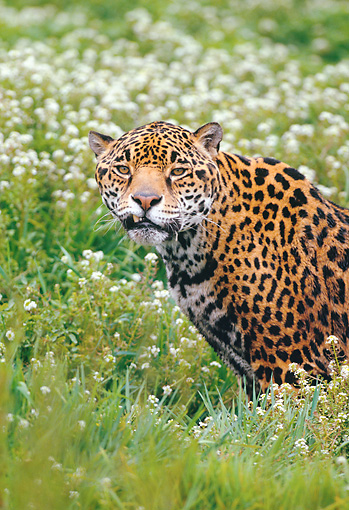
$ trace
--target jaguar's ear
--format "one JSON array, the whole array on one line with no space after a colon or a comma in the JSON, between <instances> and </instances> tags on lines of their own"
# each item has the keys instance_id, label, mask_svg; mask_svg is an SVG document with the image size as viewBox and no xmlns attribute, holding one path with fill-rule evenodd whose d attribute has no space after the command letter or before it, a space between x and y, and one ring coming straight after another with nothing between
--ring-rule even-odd
<instances>
[{"instance_id":1,"label":"jaguar's ear","mask_svg":"<svg viewBox=\"0 0 349 510\"><path fill-rule=\"evenodd\" d=\"M106 150L108 146L114 139L111 137L94 131L90 131L88 136L89 142L90 147L97 157L101 154Z\"/></svg>"},{"instance_id":2,"label":"jaguar's ear","mask_svg":"<svg viewBox=\"0 0 349 510\"><path fill-rule=\"evenodd\" d=\"M210 154L212 157L216 157L219 150L220 143L222 139L223 135L223 131L220 125L215 122L211 122L200 127L194 134L199 144L203 146Z\"/></svg>"}]
</instances>

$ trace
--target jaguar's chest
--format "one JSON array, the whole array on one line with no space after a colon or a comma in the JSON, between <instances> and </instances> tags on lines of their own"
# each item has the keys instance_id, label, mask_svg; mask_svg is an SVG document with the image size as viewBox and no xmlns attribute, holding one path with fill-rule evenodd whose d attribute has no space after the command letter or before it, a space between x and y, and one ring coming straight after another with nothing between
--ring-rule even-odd
<instances>
[{"instance_id":1,"label":"jaguar's chest","mask_svg":"<svg viewBox=\"0 0 349 510\"><path fill-rule=\"evenodd\" d=\"M174 246L168 246L167 250L159 249L165 263L170 291L173 298L184 314L193 322L200 332L211 343L210 338L241 348L241 334L240 336L240 346L235 345L238 329L236 316L229 307L223 297L228 298L228 292L217 293L217 274L219 270L220 263L212 252L205 250L204 241L188 234L185 239L181 239L181 243ZM233 297L229 295L229 302L234 301Z\"/></svg>"}]
</instances>

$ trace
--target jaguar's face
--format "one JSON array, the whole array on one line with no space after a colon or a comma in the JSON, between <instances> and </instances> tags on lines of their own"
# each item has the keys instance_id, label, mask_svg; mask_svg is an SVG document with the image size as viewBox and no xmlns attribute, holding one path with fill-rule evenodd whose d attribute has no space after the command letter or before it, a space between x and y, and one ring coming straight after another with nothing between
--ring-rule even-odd
<instances>
[{"instance_id":1,"label":"jaguar's face","mask_svg":"<svg viewBox=\"0 0 349 510\"><path fill-rule=\"evenodd\" d=\"M221 127L216 123L206 124L194 133L177 126L162 122L156 122L130 131L117 140L95 132L90 132L89 137L90 145L97 157L96 179L104 202L113 214L122 224L131 239L140 244L158 245L173 238L177 233L195 227L209 214L219 183L219 175L215 160L222 136Z\"/></svg>"}]
</instances>

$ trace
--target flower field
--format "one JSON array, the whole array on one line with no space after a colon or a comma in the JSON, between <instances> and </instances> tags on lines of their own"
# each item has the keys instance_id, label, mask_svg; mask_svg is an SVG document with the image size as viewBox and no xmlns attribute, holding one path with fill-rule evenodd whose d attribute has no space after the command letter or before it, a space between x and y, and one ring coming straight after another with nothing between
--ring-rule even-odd
<instances>
[{"instance_id":1,"label":"flower field","mask_svg":"<svg viewBox=\"0 0 349 510\"><path fill-rule=\"evenodd\" d=\"M207 121L220 121L224 131L223 149L240 154L273 156L298 168L330 199L349 208L349 4L344 0L217 0L157 0L53 1L0 0L0 508L15 510L114 510L231 510L344 510L349 508L349 365L333 364L333 380L329 383L311 381L300 372L300 391L296 399L287 388L273 388L258 401L247 402L235 378L169 298L162 263L155 254L130 242L102 205L94 178L95 160L86 140L90 129L116 137L130 129L154 120L166 120L194 130ZM329 342L336 351L336 339L330 336Z\"/></svg>"}]
</instances>

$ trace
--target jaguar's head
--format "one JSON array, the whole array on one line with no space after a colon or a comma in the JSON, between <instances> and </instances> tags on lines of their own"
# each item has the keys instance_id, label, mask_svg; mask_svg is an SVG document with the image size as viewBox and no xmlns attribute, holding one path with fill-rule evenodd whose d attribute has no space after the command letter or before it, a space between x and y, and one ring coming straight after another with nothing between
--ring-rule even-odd
<instances>
[{"instance_id":1,"label":"jaguar's head","mask_svg":"<svg viewBox=\"0 0 349 510\"><path fill-rule=\"evenodd\" d=\"M163 122L155 122L129 131L117 140L93 131L89 133L89 145L97 157L96 179L104 202L113 214L122 224L131 239L140 244L158 245L173 238L176 233L196 227L209 213L219 186L219 172L215 162L222 137L222 129L218 123L210 123L203 126L194 133L175 125Z\"/></svg>"}]
</instances>

